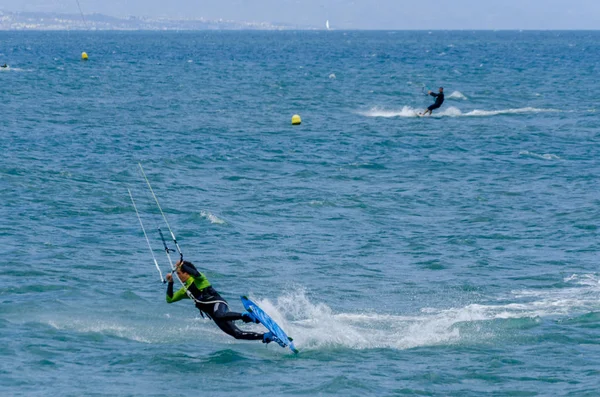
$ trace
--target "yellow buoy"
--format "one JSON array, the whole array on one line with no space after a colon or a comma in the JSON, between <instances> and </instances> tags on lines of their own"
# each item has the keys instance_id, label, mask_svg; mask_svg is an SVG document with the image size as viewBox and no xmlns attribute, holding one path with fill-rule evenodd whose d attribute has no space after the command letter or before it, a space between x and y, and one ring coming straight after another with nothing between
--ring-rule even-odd
<instances>
[{"instance_id":1,"label":"yellow buoy","mask_svg":"<svg viewBox=\"0 0 600 397\"><path fill-rule=\"evenodd\" d=\"M82 52L81 57L82 60L88 60L88 54L86 52Z\"/></svg>"},{"instance_id":2,"label":"yellow buoy","mask_svg":"<svg viewBox=\"0 0 600 397\"><path fill-rule=\"evenodd\" d=\"M299 125L301 124L301 120L300 116L296 114L292 116L292 125Z\"/></svg>"}]
</instances>

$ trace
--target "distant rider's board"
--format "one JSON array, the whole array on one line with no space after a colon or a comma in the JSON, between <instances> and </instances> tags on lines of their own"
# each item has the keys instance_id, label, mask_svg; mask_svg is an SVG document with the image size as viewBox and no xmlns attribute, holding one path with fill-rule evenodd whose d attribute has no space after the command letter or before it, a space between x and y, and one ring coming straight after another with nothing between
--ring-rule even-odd
<instances>
[{"instance_id":1,"label":"distant rider's board","mask_svg":"<svg viewBox=\"0 0 600 397\"><path fill-rule=\"evenodd\" d=\"M295 353L299 352L294 346L292 338L288 337L287 335L276 322L255 303L245 296L241 296L241 300L244 307L249 312L264 326L278 339L275 341L283 347L288 347Z\"/></svg>"}]
</instances>

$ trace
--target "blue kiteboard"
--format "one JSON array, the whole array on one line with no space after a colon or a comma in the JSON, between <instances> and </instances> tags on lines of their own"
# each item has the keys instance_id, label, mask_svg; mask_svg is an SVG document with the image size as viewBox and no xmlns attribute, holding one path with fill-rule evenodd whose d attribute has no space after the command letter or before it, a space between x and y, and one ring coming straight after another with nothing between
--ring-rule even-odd
<instances>
[{"instance_id":1,"label":"blue kiteboard","mask_svg":"<svg viewBox=\"0 0 600 397\"><path fill-rule=\"evenodd\" d=\"M294 346L292 338L288 337L287 335L275 321L255 303L245 296L241 296L242 303L246 310L253 316L275 336L277 343L283 347L288 347L295 353L299 352Z\"/></svg>"}]
</instances>

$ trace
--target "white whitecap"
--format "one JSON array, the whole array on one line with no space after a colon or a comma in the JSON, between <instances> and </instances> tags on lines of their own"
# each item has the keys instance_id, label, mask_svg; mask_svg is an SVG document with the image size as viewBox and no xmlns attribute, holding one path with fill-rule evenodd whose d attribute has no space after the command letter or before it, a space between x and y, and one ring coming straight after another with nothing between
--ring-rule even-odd
<instances>
[{"instance_id":1,"label":"white whitecap","mask_svg":"<svg viewBox=\"0 0 600 397\"><path fill-rule=\"evenodd\" d=\"M533 152L528 151L524 150L526 151L521 151L520 150L519 155L534 158L546 160L559 160L560 158L559 156L552 154L547 153L545 154L540 154Z\"/></svg>"},{"instance_id":2,"label":"white whitecap","mask_svg":"<svg viewBox=\"0 0 600 397\"><path fill-rule=\"evenodd\" d=\"M203 210L203 211L200 212L201 217L208 220L213 224L226 224L226 222L222 219L211 213Z\"/></svg>"},{"instance_id":3,"label":"white whitecap","mask_svg":"<svg viewBox=\"0 0 600 397\"><path fill-rule=\"evenodd\" d=\"M465 96L465 95L458 91L454 91L446 98L450 99L467 100L469 99Z\"/></svg>"}]
</instances>

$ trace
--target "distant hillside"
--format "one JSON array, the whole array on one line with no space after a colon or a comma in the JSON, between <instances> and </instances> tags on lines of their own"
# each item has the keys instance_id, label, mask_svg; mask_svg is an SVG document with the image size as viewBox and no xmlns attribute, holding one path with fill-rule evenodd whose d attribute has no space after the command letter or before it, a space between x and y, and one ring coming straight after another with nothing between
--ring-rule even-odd
<instances>
[{"instance_id":1,"label":"distant hillside","mask_svg":"<svg viewBox=\"0 0 600 397\"><path fill-rule=\"evenodd\" d=\"M85 23L80 15L72 14L18 12L14 13L0 11L0 30L272 30L303 29L301 27L263 22L243 22L227 20L208 20L203 18L179 20L163 18L153 18L135 17L119 18L98 14L85 15Z\"/></svg>"}]
</instances>

